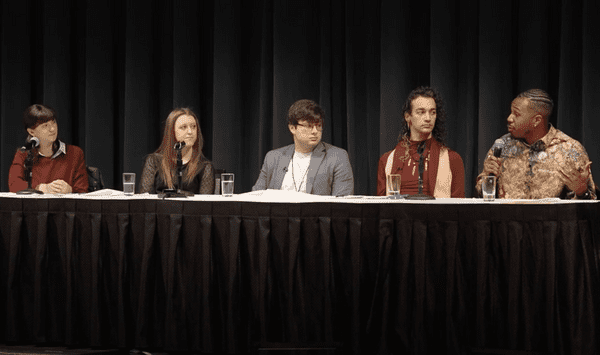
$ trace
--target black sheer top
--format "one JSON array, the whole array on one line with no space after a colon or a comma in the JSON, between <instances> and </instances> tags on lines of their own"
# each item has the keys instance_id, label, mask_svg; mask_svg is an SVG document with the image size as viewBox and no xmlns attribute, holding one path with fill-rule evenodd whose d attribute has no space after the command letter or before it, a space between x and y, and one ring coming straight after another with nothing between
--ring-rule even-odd
<instances>
[{"instance_id":1,"label":"black sheer top","mask_svg":"<svg viewBox=\"0 0 600 355\"><path fill-rule=\"evenodd\" d=\"M146 193L156 194L161 192L168 187L161 177L159 172L162 156L156 152L147 156L144 166L140 183L139 193ZM179 188L196 194L213 194L215 182L213 165L209 160L202 158L193 179L188 183L183 182L183 186ZM184 164L183 173L184 178L187 174L188 164Z\"/></svg>"}]
</instances>

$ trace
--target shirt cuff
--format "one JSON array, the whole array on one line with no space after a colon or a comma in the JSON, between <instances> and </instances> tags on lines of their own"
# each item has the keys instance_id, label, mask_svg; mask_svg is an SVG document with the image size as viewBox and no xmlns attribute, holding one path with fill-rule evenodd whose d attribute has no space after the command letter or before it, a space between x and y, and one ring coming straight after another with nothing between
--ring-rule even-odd
<instances>
[{"instance_id":1,"label":"shirt cuff","mask_svg":"<svg viewBox=\"0 0 600 355\"><path fill-rule=\"evenodd\" d=\"M576 195L576 199L581 200L588 200L592 199L591 191L589 190L589 186L588 188L584 193L580 195Z\"/></svg>"}]
</instances>

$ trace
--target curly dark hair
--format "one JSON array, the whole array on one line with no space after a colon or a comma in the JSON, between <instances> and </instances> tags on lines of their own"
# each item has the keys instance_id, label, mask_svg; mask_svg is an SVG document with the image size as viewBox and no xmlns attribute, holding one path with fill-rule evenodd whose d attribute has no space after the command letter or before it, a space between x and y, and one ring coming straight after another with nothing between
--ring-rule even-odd
<instances>
[{"instance_id":1,"label":"curly dark hair","mask_svg":"<svg viewBox=\"0 0 600 355\"><path fill-rule=\"evenodd\" d=\"M404 118L406 114L412 113L412 101L419 97L433 98L436 104L436 116L435 125L432 132L432 136L443 146L446 146L446 129L445 125L446 117L446 113L443 100L441 96L437 90L431 87L422 86L415 89L410 93L403 106L402 110L401 131L398 140L402 140L405 135L408 139L410 136L410 131L408 124Z\"/></svg>"},{"instance_id":2,"label":"curly dark hair","mask_svg":"<svg viewBox=\"0 0 600 355\"><path fill-rule=\"evenodd\" d=\"M315 102L311 100L306 99L302 99L297 101L289 108L288 113L288 124L296 126L298 123L298 121L305 120L311 124L323 124L325 115L323 109Z\"/></svg>"}]
</instances>

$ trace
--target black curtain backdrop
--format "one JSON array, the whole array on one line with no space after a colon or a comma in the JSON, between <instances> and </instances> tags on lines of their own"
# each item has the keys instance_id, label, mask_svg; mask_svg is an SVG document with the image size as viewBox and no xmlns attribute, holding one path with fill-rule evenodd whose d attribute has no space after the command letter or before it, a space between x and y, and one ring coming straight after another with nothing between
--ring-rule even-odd
<instances>
[{"instance_id":1,"label":"black curtain backdrop","mask_svg":"<svg viewBox=\"0 0 600 355\"><path fill-rule=\"evenodd\" d=\"M122 172L135 172L139 182L144 156L158 148L165 119L173 107L189 106L199 115L205 142L204 154L219 168L236 173L236 192L250 191L267 151L293 142L286 125L287 108L296 100L306 98L320 102L327 114L323 140L348 150L353 165L356 194L375 194L378 158L396 144L400 126L401 107L410 90L422 84L438 87L448 106L448 145L460 153L465 163L467 197L473 195L473 182L493 141L504 133L511 100L520 92L533 87L546 89L557 102L552 124L583 143L595 164L591 167L596 178L600 180L600 143L594 138L600 130L596 112L600 101L600 29L595 22L600 16L600 4L594 0L535 0L488 2L453 0L427 1L370 0L248 1L158 1L2 0L0 36L0 152L1 190L7 191L8 170L16 149L26 137L21 123L22 111L32 103L44 103L57 109L61 139L84 149L87 164L101 168L107 187L120 189Z\"/></svg>"}]
</instances>

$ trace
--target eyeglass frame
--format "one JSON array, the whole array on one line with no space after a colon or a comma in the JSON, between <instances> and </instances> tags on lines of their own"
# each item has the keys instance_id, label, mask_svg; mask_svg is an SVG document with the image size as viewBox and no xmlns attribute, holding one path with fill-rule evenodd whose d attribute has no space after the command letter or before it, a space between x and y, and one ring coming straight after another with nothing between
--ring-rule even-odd
<instances>
[{"instance_id":1,"label":"eyeglass frame","mask_svg":"<svg viewBox=\"0 0 600 355\"><path fill-rule=\"evenodd\" d=\"M310 131L312 131L315 127L317 130L318 131L323 131L323 124L313 124L305 125L300 123L296 123L296 126L300 126L304 128L302 129L306 129Z\"/></svg>"}]
</instances>

